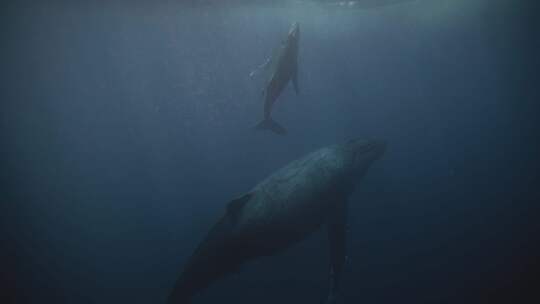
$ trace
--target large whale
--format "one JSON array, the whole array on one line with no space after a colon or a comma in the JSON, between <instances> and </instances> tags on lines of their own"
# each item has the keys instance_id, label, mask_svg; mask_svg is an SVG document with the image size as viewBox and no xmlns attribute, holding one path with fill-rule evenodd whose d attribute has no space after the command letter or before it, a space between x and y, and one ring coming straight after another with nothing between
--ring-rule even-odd
<instances>
[{"instance_id":1,"label":"large whale","mask_svg":"<svg viewBox=\"0 0 540 304\"><path fill-rule=\"evenodd\" d=\"M264 180L247 193L229 202L225 212L194 252L177 281L169 297L169 304L189 304L192 298L215 281L238 270L243 263L257 257L273 255L302 240L325 224L328 233L331 256L330 278L331 284L328 301L332 302L338 289L345 258L346 224L346 210L347 200L359 179L363 176L370 165L384 153L386 146L384 142L376 141L351 140L347 143L323 148L291 163Z\"/></svg>"},{"instance_id":2,"label":"large whale","mask_svg":"<svg viewBox=\"0 0 540 304\"><path fill-rule=\"evenodd\" d=\"M298 48L300 36L300 31L299 24L295 22L290 29L287 38L277 50L274 55L265 62L261 67L271 67L270 76L265 86L263 93L265 97L264 104L264 117L262 121L256 125L256 129L262 130L267 129L281 135L286 134L286 130L271 118L271 112L274 104L287 84L292 81L296 94L299 94L298 75ZM254 72L250 74L253 76Z\"/></svg>"}]
</instances>

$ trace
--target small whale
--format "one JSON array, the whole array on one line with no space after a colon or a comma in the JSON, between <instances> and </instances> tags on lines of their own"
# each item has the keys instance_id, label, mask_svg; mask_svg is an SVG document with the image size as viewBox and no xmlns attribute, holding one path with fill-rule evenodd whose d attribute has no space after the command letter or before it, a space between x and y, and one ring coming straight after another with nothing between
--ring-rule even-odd
<instances>
[{"instance_id":1,"label":"small whale","mask_svg":"<svg viewBox=\"0 0 540 304\"><path fill-rule=\"evenodd\" d=\"M384 154L386 147L385 142L377 141L352 140L344 144L325 147L291 163L265 179L247 193L229 202L224 213L194 252L177 281L169 297L169 304L186 304L191 302L192 298L217 280L237 271L246 262L259 257L273 255L301 241L325 224L328 235L330 250L330 290L326 302L332 304L339 289L342 271L346 260L346 235L347 201L356 184L365 174L370 165Z\"/></svg>"},{"instance_id":2,"label":"small whale","mask_svg":"<svg viewBox=\"0 0 540 304\"><path fill-rule=\"evenodd\" d=\"M271 66L270 76L263 91L265 97L264 104L264 119L254 127L259 130L270 130L277 134L283 135L287 134L286 129L272 119L271 114L273 106L288 83L292 81L296 94L299 94L298 75L298 50L300 34L299 24L295 22L290 29L287 38L278 49L275 55L268 59L259 69ZM249 75L252 76L257 72L255 71Z\"/></svg>"}]
</instances>

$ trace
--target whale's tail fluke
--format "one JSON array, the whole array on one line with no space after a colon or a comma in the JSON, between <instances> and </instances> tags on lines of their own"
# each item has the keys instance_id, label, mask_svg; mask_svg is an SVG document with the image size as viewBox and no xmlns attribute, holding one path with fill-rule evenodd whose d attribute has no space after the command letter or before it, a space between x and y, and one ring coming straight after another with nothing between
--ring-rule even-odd
<instances>
[{"instance_id":1,"label":"whale's tail fluke","mask_svg":"<svg viewBox=\"0 0 540 304\"><path fill-rule=\"evenodd\" d=\"M281 135L285 135L287 132L285 128L271 118L269 116L268 118L258 123L255 127L255 129L260 130L270 130L277 134Z\"/></svg>"}]
</instances>

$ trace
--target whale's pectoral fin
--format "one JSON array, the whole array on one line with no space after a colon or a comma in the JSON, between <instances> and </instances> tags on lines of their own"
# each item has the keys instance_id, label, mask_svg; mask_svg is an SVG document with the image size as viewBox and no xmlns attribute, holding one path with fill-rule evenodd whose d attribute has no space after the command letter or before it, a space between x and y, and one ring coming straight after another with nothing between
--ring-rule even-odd
<instances>
[{"instance_id":1,"label":"whale's pectoral fin","mask_svg":"<svg viewBox=\"0 0 540 304\"><path fill-rule=\"evenodd\" d=\"M331 263L329 279L330 279L330 289L327 301L327 303L331 303L335 301L335 297L338 291L340 283L342 272L346 259L346 242L347 208L347 203L344 198L342 201L337 203L331 213L327 224L328 236L330 247L330 253Z\"/></svg>"},{"instance_id":2,"label":"whale's pectoral fin","mask_svg":"<svg viewBox=\"0 0 540 304\"><path fill-rule=\"evenodd\" d=\"M238 217L239 214L244 205L249 201L253 194L254 193L248 193L240 197L231 201L227 204L227 213L234 222L235 222Z\"/></svg>"},{"instance_id":3,"label":"whale's pectoral fin","mask_svg":"<svg viewBox=\"0 0 540 304\"><path fill-rule=\"evenodd\" d=\"M252 78L258 74L262 70L267 70L269 67L272 60L272 57L270 57L266 59L265 62L260 65L249 74L249 77Z\"/></svg>"}]
</instances>

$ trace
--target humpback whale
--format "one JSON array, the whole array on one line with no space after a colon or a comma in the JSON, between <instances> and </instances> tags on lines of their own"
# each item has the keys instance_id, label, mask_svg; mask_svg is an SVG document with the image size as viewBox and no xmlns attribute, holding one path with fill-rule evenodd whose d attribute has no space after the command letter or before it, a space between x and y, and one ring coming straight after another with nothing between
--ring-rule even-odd
<instances>
[{"instance_id":1,"label":"humpback whale","mask_svg":"<svg viewBox=\"0 0 540 304\"><path fill-rule=\"evenodd\" d=\"M256 125L256 129L262 130L267 129L281 135L286 134L286 130L271 118L271 112L274 104L287 84L292 81L296 94L299 94L298 75L298 48L300 33L299 24L295 22L290 29L287 38L282 44L272 57L271 57L262 65L258 68L262 68L271 67L270 76L263 91L265 97L264 104L264 119ZM249 75L252 76L257 72L255 71Z\"/></svg>"},{"instance_id":2,"label":"humpback whale","mask_svg":"<svg viewBox=\"0 0 540 304\"><path fill-rule=\"evenodd\" d=\"M212 283L228 274L236 272L243 263L258 257L273 255L304 239L325 224L327 230L330 248L330 290L327 299L329 303L333 301L338 290L342 271L345 261L347 201L357 182L366 172L369 166L385 152L386 144L380 141L352 140L346 143L323 148L291 163L273 174L258 184L250 191L229 202L224 213L193 253L175 284L169 298L169 304L189 304L193 296L205 289Z\"/></svg>"}]
</instances>

